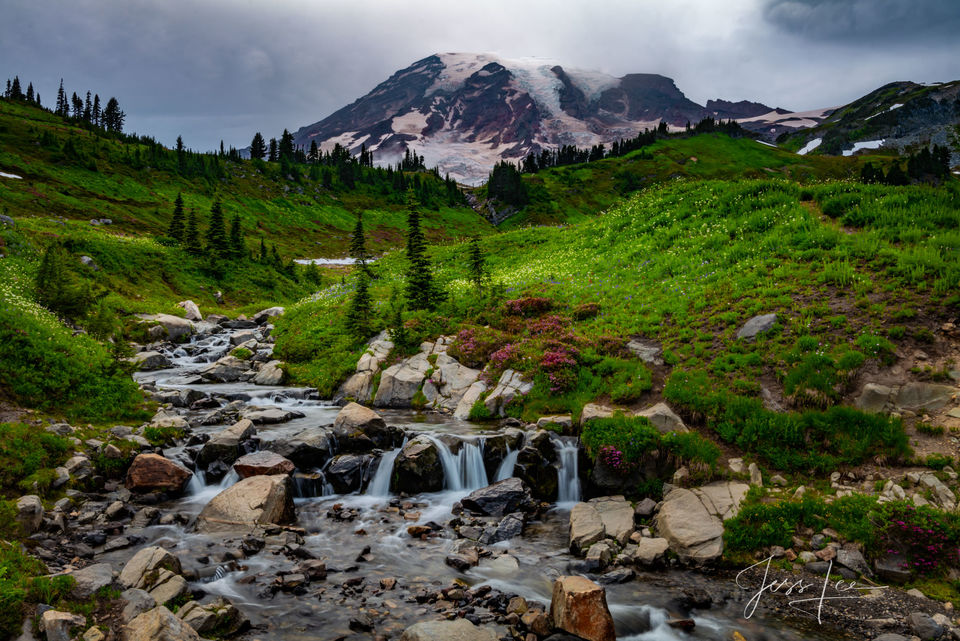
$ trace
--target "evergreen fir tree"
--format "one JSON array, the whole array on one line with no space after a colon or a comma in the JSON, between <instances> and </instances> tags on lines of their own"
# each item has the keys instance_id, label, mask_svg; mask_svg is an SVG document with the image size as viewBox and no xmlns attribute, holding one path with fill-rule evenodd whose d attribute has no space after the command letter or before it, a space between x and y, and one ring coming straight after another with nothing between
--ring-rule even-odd
<instances>
[{"instance_id":1,"label":"evergreen fir tree","mask_svg":"<svg viewBox=\"0 0 960 641\"><path fill-rule=\"evenodd\" d=\"M231 225L229 234L230 252L232 258L237 259L244 257L246 253L246 249L241 222L239 215L234 215L231 220Z\"/></svg>"},{"instance_id":2,"label":"evergreen fir tree","mask_svg":"<svg viewBox=\"0 0 960 641\"><path fill-rule=\"evenodd\" d=\"M406 297L410 308L415 310L424 309L432 309L437 302L430 262L426 254L426 240L420 225L419 203L413 191L409 190L407 194L407 205L408 209L407 254L408 268L406 278Z\"/></svg>"},{"instance_id":3,"label":"evergreen fir tree","mask_svg":"<svg viewBox=\"0 0 960 641\"><path fill-rule=\"evenodd\" d=\"M371 333L372 302L369 292L369 279L365 272L360 271L358 277L357 288L346 315L346 328L356 339L365 340Z\"/></svg>"},{"instance_id":4,"label":"evergreen fir tree","mask_svg":"<svg viewBox=\"0 0 960 641\"><path fill-rule=\"evenodd\" d=\"M115 97L111 97L108 101L106 106L101 115L101 126L108 131L114 133L122 133L123 125L125 118L124 112L120 110L118 101Z\"/></svg>"},{"instance_id":5,"label":"evergreen fir tree","mask_svg":"<svg viewBox=\"0 0 960 641\"><path fill-rule=\"evenodd\" d=\"M78 278L71 268L74 258L58 243L53 243L45 249L35 280L35 289L38 302L49 310L67 320L77 320L85 315L93 301L93 296L89 286Z\"/></svg>"},{"instance_id":6,"label":"evergreen fir tree","mask_svg":"<svg viewBox=\"0 0 960 641\"><path fill-rule=\"evenodd\" d=\"M185 147L182 138L179 134L176 140L176 151L179 171L183 172L185 165Z\"/></svg>"},{"instance_id":7,"label":"evergreen fir tree","mask_svg":"<svg viewBox=\"0 0 960 641\"><path fill-rule=\"evenodd\" d=\"M23 100L23 95L20 82L18 76L15 76L11 87L10 98L16 100Z\"/></svg>"},{"instance_id":8,"label":"evergreen fir tree","mask_svg":"<svg viewBox=\"0 0 960 641\"><path fill-rule=\"evenodd\" d=\"M174 204L174 209L169 226L167 235L171 238L183 243L185 237L184 214L182 194L178 193L177 197Z\"/></svg>"},{"instance_id":9,"label":"evergreen fir tree","mask_svg":"<svg viewBox=\"0 0 960 641\"><path fill-rule=\"evenodd\" d=\"M11 94L12 89L11 88L12 86L9 77L6 81L6 88L4 93L4 97L9 99Z\"/></svg>"},{"instance_id":10,"label":"evergreen fir tree","mask_svg":"<svg viewBox=\"0 0 960 641\"><path fill-rule=\"evenodd\" d=\"M95 125L100 126L101 114L101 108L99 96L98 94L95 94L93 103L92 118L92 123Z\"/></svg>"},{"instance_id":11,"label":"evergreen fir tree","mask_svg":"<svg viewBox=\"0 0 960 641\"><path fill-rule=\"evenodd\" d=\"M263 160L267 152L265 140L260 132L256 132L252 140L250 148L250 157L256 159Z\"/></svg>"},{"instance_id":12,"label":"evergreen fir tree","mask_svg":"<svg viewBox=\"0 0 960 641\"><path fill-rule=\"evenodd\" d=\"M68 104L66 94L63 85L63 80L61 77L57 98L55 113L62 117L66 117L68 114Z\"/></svg>"},{"instance_id":13,"label":"evergreen fir tree","mask_svg":"<svg viewBox=\"0 0 960 641\"><path fill-rule=\"evenodd\" d=\"M220 256L227 256L229 253L229 248L222 208L220 200L216 199L211 207L210 224L206 236L207 250L208 254L216 254Z\"/></svg>"},{"instance_id":14,"label":"evergreen fir tree","mask_svg":"<svg viewBox=\"0 0 960 641\"><path fill-rule=\"evenodd\" d=\"M184 234L183 245L187 252L193 255L199 255L203 253L203 247L200 240L200 236L197 219L195 212L191 209L188 214Z\"/></svg>"},{"instance_id":15,"label":"evergreen fir tree","mask_svg":"<svg viewBox=\"0 0 960 641\"><path fill-rule=\"evenodd\" d=\"M92 103L91 92L87 91L84 104L83 116L83 120L88 123L92 123L92 109L93 111Z\"/></svg>"},{"instance_id":16,"label":"evergreen fir tree","mask_svg":"<svg viewBox=\"0 0 960 641\"><path fill-rule=\"evenodd\" d=\"M268 156L268 162L275 162L278 160L277 149L277 142L275 138L271 138L269 143Z\"/></svg>"},{"instance_id":17,"label":"evergreen fir tree","mask_svg":"<svg viewBox=\"0 0 960 641\"><path fill-rule=\"evenodd\" d=\"M350 255L361 269L365 273L369 276L370 272L367 262L369 258L365 244L365 237L362 219L362 214L358 215L356 224L352 233L349 249Z\"/></svg>"},{"instance_id":18,"label":"evergreen fir tree","mask_svg":"<svg viewBox=\"0 0 960 641\"><path fill-rule=\"evenodd\" d=\"M26 100L31 103L35 102L34 101L34 89L31 81L28 85L26 96Z\"/></svg>"},{"instance_id":19,"label":"evergreen fir tree","mask_svg":"<svg viewBox=\"0 0 960 641\"><path fill-rule=\"evenodd\" d=\"M485 261L479 242L479 236L472 236L468 249L469 271L471 279L479 291L482 287L482 282L486 272Z\"/></svg>"},{"instance_id":20,"label":"evergreen fir tree","mask_svg":"<svg viewBox=\"0 0 960 641\"><path fill-rule=\"evenodd\" d=\"M294 161L294 154L293 135L286 129L284 129L278 147L278 155L281 160L285 158L290 161Z\"/></svg>"}]
</instances>

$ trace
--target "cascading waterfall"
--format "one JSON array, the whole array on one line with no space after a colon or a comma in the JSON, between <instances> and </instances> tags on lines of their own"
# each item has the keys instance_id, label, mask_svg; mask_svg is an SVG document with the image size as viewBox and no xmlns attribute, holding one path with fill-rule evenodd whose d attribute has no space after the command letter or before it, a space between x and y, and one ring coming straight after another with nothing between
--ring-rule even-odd
<instances>
[{"instance_id":1,"label":"cascading waterfall","mask_svg":"<svg viewBox=\"0 0 960 641\"><path fill-rule=\"evenodd\" d=\"M201 493L204 489L206 485L205 476L205 471L198 468L194 472L188 483L186 494L189 495L195 495Z\"/></svg>"},{"instance_id":2,"label":"cascading waterfall","mask_svg":"<svg viewBox=\"0 0 960 641\"><path fill-rule=\"evenodd\" d=\"M579 448L577 439L570 437L563 437L555 436L553 441L558 454L558 471L559 475L557 503L574 503L580 500L580 485L578 473L578 452Z\"/></svg>"},{"instance_id":3,"label":"cascading waterfall","mask_svg":"<svg viewBox=\"0 0 960 641\"><path fill-rule=\"evenodd\" d=\"M405 437L400 447L383 454L374 476L364 494L377 497L386 497L390 495L390 485L394 464L401 451L408 441Z\"/></svg>"},{"instance_id":4,"label":"cascading waterfall","mask_svg":"<svg viewBox=\"0 0 960 641\"><path fill-rule=\"evenodd\" d=\"M483 460L483 440L479 439L476 443L468 441L461 442L459 451L455 456L444 442L432 436L427 437L437 446L444 473L444 489L455 491L470 491L484 487L489 484Z\"/></svg>"},{"instance_id":5,"label":"cascading waterfall","mask_svg":"<svg viewBox=\"0 0 960 641\"><path fill-rule=\"evenodd\" d=\"M510 478L514 475L514 471L519 454L519 450L508 448L507 452L496 473L495 481L501 481Z\"/></svg>"},{"instance_id":6,"label":"cascading waterfall","mask_svg":"<svg viewBox=\"0 0 960 641\"><path fill-rule=\"evenodd\" d=\"M312 473L298 473L293 475L294 495L295 498L312 498L333 495L333 487L326 480L325 476L320 472L314 472Z\"/></svg>"}]
</instances>

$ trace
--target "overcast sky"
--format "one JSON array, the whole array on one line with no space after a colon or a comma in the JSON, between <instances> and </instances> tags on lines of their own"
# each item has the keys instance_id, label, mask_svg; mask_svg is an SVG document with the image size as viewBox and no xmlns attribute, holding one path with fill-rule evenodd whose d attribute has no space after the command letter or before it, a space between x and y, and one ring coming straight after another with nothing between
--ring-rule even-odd
<instances>
[{"instance_id":1,"label":"overcast sky","mask_svg":"<svg viewBox=\"0 0 960 641\"><path fill-rule=\"evenodd\" d=\"M890 80L943 81L960 77L960 0L452 0L266 0L0 0L0 75L34 82L47 106L53 104L60 76L69 92L92 90L105 98L114 94L127 114L127 130L153 135L169 146L180 133L190 148L208 150L224 143L244 148L256 130L269 137L313 123L360 97L397 70L433 53L452 51L494 52L506 57L542 57L556 59L569 68L596 69L619 76L631 72L661 73L674 79L685 95L702 104L709 98L748 99L799 110L846 104Z\"/></svg>"}]
</instances>

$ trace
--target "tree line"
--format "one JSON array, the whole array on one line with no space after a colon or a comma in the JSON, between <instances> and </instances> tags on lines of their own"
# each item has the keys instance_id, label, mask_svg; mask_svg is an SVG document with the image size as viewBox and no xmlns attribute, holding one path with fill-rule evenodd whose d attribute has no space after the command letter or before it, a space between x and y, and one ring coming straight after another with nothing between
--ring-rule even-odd
<instances>
[{"instance_id":1,"label":"tree line","mask_svg":"<svg viewBox=\"0 0 960 641\"><path fill-rule=\"evenodd\" d=\"M946 146L935 145L931 148L925 147L907 156L906 161L907 168L904 172L901 160L895 160L885 171L881 165L876 165L871 162L864 165L861 170L860 177L861 182L872 184L882 184L896 186L902 186L914 183L940 183L950 177L951 152Z\"/></svg>"},{"instance_id":2,"label":"tree line","mask_svg":"<svg viewBox=\"0 0 960 641\"><path fill-rule=\"evenodd\" d=\"M34 91L33 83L29 82L26 91L23 91L19 77L15 76L12 81L7 79L4 99L26 102L67 119L109 132L118 134L122 133L126 115L120 108L118 100L114 97L109 98L102 108L100 96L87 90L85 98L75 92L68 98L61 78L55 107L52 111L43 107L39 93Z\"/></svg>"}]
</instances>

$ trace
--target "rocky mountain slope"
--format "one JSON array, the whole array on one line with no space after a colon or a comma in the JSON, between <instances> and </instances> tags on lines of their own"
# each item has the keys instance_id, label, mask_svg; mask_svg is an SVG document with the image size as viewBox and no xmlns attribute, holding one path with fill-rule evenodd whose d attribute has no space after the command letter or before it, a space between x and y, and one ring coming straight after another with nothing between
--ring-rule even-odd
<instances>
[{"instance_id":1,"label":"rocky mountain slope","mask_svg":"<svg viewBox=\"0 0 960 641\"><path fill-rule=\"evenodd\" d=\"M295 135L296 144L307 146L314 140L326 150L338 142L357 153L362 145L374 151L377 162L393 162L409 148L424 156L428 166L439 165L441 170L466 183L477 183L486 178L492 165L501 159L517 159L531 152L563 145L591 146L633 136L662 122L677 128L708 116L739 117L769 113L774 110L758 103L713 101L708 109L688 99L669 78L655 74L631 74L618 78L601 73L566 69L554 62L540 59L511 60L488 54L448 53L429 56L394 74L363 97L322 120L302 128Z\"/></svg>"}]
</instances>

